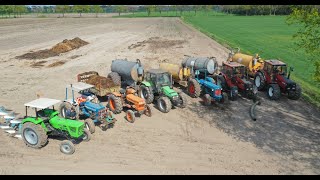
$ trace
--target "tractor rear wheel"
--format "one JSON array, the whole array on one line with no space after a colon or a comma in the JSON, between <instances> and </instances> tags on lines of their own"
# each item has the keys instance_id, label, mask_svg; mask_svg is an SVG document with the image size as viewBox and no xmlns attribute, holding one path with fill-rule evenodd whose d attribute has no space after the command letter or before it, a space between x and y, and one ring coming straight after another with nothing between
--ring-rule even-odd
<instances>
[{"instance_id":1,"label":"tractor rear wheel","mask_svg":"<svg viewBox=\"0 0 320 180\"><path fill-rule=\"evenodd\" d=\"M114 114L118 114L122 112L121 111L123 110L123 105L121 100L120 97L114 96L116 95L111 94L108 99L108 105L110 109Z\"/></svg>"},{"instance_id":2,"label":"tractor rear wheel","mask_svg":"<svg viewBox=\"0 0 320 180\"><path fill-rule=\"evenodd\" d=\"M276 100L279 99L281 94L279 85L277 84L270 84L268 87L267 93L268 97L272 100Z\"/></svg>"},{"instance_id":3,"label":"tractor rear wheel","mask_svg":"<svg viewBox=\"0 0 320 180\"><path fill-rule=\"evenodd\" d=\"M88 129L84 128L84 135L82 139L82 140L86 142L90 141L92 137L91 133Z\"/></svg>"},{"instance_id":4,"label":"tractor rear wheel","mask_svg":"<svg viewBox=\"0 0 320 180\"><path fill-rule=\"evenodd\" d=\"M203 98L204 101L204 105L208 106L211 105L212 99L212 98L209 94L205 94Z\"/></svg>"},{"instance_id":5,"label":"tractor rear wheel","mask_svg":"<svg viewBox=\"0 0 320 180\"><path fill-rule=\"evenodd\" d=\"M48 137L45 131L41 126L40 124L36 124L29 122L25 123L24 123L22 127L22 138L26 145L33 148L40 148L44 146L45 146L48 141Z\"/></svg>"},{"instance_id":6,"label":"tractor rear wheel","mask_svg":"<svg viewBox=\"0 0 320 180\"><path fill-rule=\"evenodd\" d=\"M119 74L115 72L110 72L112 73L109 73L107 77L110 78L111 78L115 85L120 86L121 86L121 78Z\"/></svg>"},{"instance_id":7,"label":"tractor rear wheel","mask_svg":"<svg viewBox=\"0 0 320 180\"><path fill-rule=\"evenodd\" d=\"M165 96L160 97L157 101L157 106L161 112L166 113L167 113L171 110L172 106L172 104L169 98Z\"/></svg>"},{"instance_id":8,"label":"tractor rear wheel","mask_svg":"<svg viewBox=\"0 0 320 180\"><path fill-rule=\"evenodd\" d=\"M60 150L62 153L70 155L74 153L75 152L75 148L74 144L70 141L69 140L65 140L61 142L60 146Z\"/></svg>"},{"instance_id":9,"label":"tractor rear wheel","mask_svg":"<svg viewBox=\"0 0 320 180\"><path fill-rule=\"evenodd\" d=\"M152 112L150 107L151 106L147 105L146 104L144 114L149 117L153 116L152 115Z\"/></svg>"},{"instance_id":10,"label":"tractor rear wheel","mask_svg":"<svg viewBox=\"0 0 320 180\"><path fill-rule=\"evenodd\" d=\"M63 102L59 107L59 113L61 117L69 119L79 119L79 114L76 110L76 109L74 110L76 111L76 115L72 117L69 115L67 115L67 111L71 111L72 109L72 108L77 108L75 107L74 107L68 102Z\"/></svg>"},{"instance_id":11,"label":"tractor rear wheel","mask_svg":"<svg viewBox=\"0 0 320 180\"><path fill-rule=\"evenodd\" d=\"M296 85L296 90L294 91L289 91L288 94L288 98L294 100L298 100L301 96L301 89L299 85L297 83Z\"/></svg>"},{"instance_id":12,"label":"tractor rear wheel","mask_svg":"<svg viewBox=\"0 0 320 180\"><path fill-rule=\"evenodd\" d=\"M188 92L191 97L196 98L200 96L201 92L201 87L199 83L194 79L190 79L188 82Z\"/></svg>"},{"instance_id":13,"label":"tractor rear wheel","mask_svg":"<svg viewBox=\"0 0 320 180\"><path fill-rule=\"evenodd\" d=\"M256 74L254 78L254 84L260 92L262 90L265 88L266 84L266 80L262 73L260 72L256 73Z\"/></svg>"},{"instance_id":14,"label":"tractor rear wheel","mask_svg":"<svg viewBox=\"0 0 320 180\"><path fill-rule=\"evenodd\" d=\"M133 123L134 123L135 119L135 113L131 110L127 110L126 114L126 118L128 122Z\"/></svg>"},{"instance_id":15,"label":"tractor rear wheel","mask_svg":"<svg viewBox=\"0 0 320 180\"><path fill-rule=\"evenodd\" d=\"M86 128L92 135L95 131L95 125L92 119L88 118L84 121L85 126L85 130Z\"/></svg>"},{"instance_id":16,"label":"tractor rear wheel","mask_svg":"<svg viewBox=\"0 0 320 180\"><path fill-rule=\"evenodd\" d=\"M237 100L238 96L238 88L235 86L234 86L230 88L230 100L234 101Z\"/></svg>"},{"instance_id":17,"label":"tractor rear wheel","mask_svg":"<svg viewBox=\"0 0 320 180\"><path fill-rule=\"evenodd\" d=\"M151 89L149 89L151 88L144 85L142 85L139 87L138 96L140 97L144 99L145 99L146 103L148 104L152 103L154 99L154 95Z\"/></svg>"},{"instance_id":18,"label":"tractor rear wheel","mask_svg":"<svg viewBox=\"0 0 320 180\"><path fill-rule=\"evenodd\" d=\"M181 108L185 108L187 105L187 99L185 95L181 93L179 93L179 97L181 101L181 104L178 106Z\"/></svg>"}]
</instances>

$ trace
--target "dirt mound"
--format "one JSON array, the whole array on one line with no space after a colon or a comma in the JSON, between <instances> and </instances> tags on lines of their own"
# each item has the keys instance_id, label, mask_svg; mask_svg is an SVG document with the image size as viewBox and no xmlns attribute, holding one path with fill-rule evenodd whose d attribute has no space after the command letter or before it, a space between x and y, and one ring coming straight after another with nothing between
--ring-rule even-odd
<instances>
[{"instance_id":1,"label":"dirt mound","mask_svg":"<svg viewBox=\"0 0 320 180\"><path fill-rule=\"evenodd\" d=\"M51 57L58 56L59 54L67 52L81 47L85 45L89 44L89 43L83 40L78 37L75 38L71 40L68 40L66 39L59 43L54 46L50 49L41 50L34 52L27 53L20 56L16 56L17 59L43 59Z\"/></svg>"},{"instance_id":2,"label":"dirt mound","mask_svg":"<svg viewBox=\"0 0 320 180\"><path fill-rule=\"evenodd\" d=\"M43 67L44 65L44 63L48 62L46 61L41 61L31 64L31 67L36 68Z\"/></svg>"},{"instance_id":3,"label":"dirt mound","mask_svg":"<svg viewBox=\"0 0 320 180\"><path fill-rule=\"evenodd\" d=\"M86 82L86 83L94 85L95 87L99 89L102 88L110 88L116 86L113 81L109 78L103 77L104 76L95 75L91 75L93 76L89 77L87 81Z\"/></svg>"},{"instance_id":4,"label":"dirt mound","mask_svg":"<svg viewBox=\"0 0 320 180\"><path fill-rule=\"evenodd\" d=\"M60 66L66 63L64 62L66 61L58 61L56 62L55 62L47 66L48 67L53 67Z\"/></svg>"},{"instance_id":5,"label":"dirt mound","mask_svg":"<svg viewBox=\"0 0 320 180\"><path fill-rule=\"evenodd\" d=\"M180 45L188 41L184 40L176 40L162 39L159 37L152 37L147 40L140 42L138 42L129 46L128 49L134 49L138 47L143 47L147 45L148 44L150 49L155 50L153 49L165 48L174 47L172 46ZM180 49L183 46L179 46Z\"/></svg>"}]
</instances>

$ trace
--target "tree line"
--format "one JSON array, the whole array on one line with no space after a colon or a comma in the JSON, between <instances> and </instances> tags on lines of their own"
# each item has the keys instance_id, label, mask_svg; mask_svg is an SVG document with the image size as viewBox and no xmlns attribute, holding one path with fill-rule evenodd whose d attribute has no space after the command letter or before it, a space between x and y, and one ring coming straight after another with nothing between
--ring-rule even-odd
<instances>
[{"instance_id":1,"label":"tree line","mask_svg":"<svg viewBox=\"0 0 320 180\"><path fill-rule=\"evenodd\" d=\"M43 14L44 13L59 13L64 17L66 13L78 13L80 18L85 13L95 13L97 18L99 13L118 13L119 17L123 13L127 13L146 12L149 16L156 12L161 15L162 13L175 12L175 16L181 16L186 13L189 15L197 15L198 12L208 13L213 11L228 14L241 15L245 15L249 16L254 15L289 15L292 11L292 7L289 5L67 5L45 6L35 6L13 5L0 5L0 15L3 17L21 17L22 14L31 13ZM318 6L314 6L318 8Z\"/></svg>"}]
</instances>

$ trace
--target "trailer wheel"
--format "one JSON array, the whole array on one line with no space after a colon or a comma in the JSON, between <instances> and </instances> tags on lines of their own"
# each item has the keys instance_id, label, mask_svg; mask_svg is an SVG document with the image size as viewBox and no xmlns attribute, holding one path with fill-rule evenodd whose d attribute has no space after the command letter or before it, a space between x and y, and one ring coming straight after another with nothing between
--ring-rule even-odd
<instances>
[{"instance_id":1,"label":"trailer wheel","mask_svg":"<svg viewBox=\"0 0 320 180\"><path fill-rule=\"evenodd\" d=\"M264 89L266 85L266 80L262 73L260 72L256 73L256 74L254 78L254 83L258 90L260 91Z\"/></svg>"},{"instance_id":2,"label":"trailer wheel","mask_svg":"<svg viewBox=\"0 0 320 180\"><path fill-rule=\"evenodd\" d=\"M109 73L107 77L110 78L111 78L115 85L120 86L121 86L121 78L119 74L115 72L110 72L112 73Z\"/></svg>"},{"instance_id":3,"label":"trailer wheel","mask_svg":"<svg viewBox=\"0 0 320 180\"><path fill-rule=\"evenodd\" d=\"M144 99L145 99L146 103L148 104L152 103L154 99L154 95L151 89L149 89L151 88L144 85L142 85L139 87L138 96L140 97Z\"/></svg>"},{"instance_id":4,"label":"trailer wheel","mask_svg":"<svg viewBox=\"0 0 320 180\"><path fill-rule=\"evenodd\" d=\"M123 107L120 97L114 96L116 95L111 94L108 99L108 105L110 109L114 114L118 114L122 112L121 111L123 110Z\"/></svg>"},{"instance_id":5,"label":"trailer wheel","mask_svg":"<svg viewBox=\"0 0 320 180\"><path fill-rule=\"evenodd\" d=\"M44 146L45 146L48 141L48 137L45 131L41 126L42 125L31 123L32 122L27 122L23 124L22 129L22 138L26 145L33 148L40 148Z\"/></svg>"},{"instance_id":6,"label":"trailer wheel","mask_svg":"<svg viewBox=\"0 0 320 180\"><path fill-rule=\"evenodd\" d=\"M267 93L268 97L272 100L277 100L279 99L281 94L279 85L277 84L270 84L268 87Z\"/></svg>"},{"instance_id":7,"label":"trailer wheel","mask_svg":"<svg viewBox=\"0 0 320 180\"><path fill-rule=\"evenodd\" d=\"M65 154L70 155L74 153L75 152L75 148L74 144L70 141L69 140L65 140L61 142L60 147L60 151Z\"/></svg>"},{"instance_id":8,"label":"trailer wheel","mask_svg":"<svg viewBox=\"0 0 320 180\"><path fill-rule=\"evenodd\" d=\"M166 113L167 113L171 110L172 106L172 104L169 98L165 96L160 97L157 101L157 106L161 112Z\"/></svg>"},{"instance_id":9,"label":"trailer wheel","mask_svg":"<svg viewBox=\"0 0 320 180\"><path fill-rule=\"evenodd\" d=\"M194 79L190 79L188 82L188 92L191 97L196 98L200 96L201 92L201 87L199 83Z\"/></svg>"},{"instance_id":10,"label":"trailer wheel","mask_svg":"<svg viewBox=\"0 0 320 180\"><path fill-rule=\"evenodd\" d=\"M203 98L204 101L204 105L208 106L211 105L212 99L212 98L209 94L205 94Z\"/></svg>"},{"instance_id":11,"label":"trailer wheel","mask_svg":"<svg viewBox=\"0 0 320 180\"><path fill-rule=\"evenodd\" d=\"M144 114L149 117L153 116L152 115L152 112L150 107L151 106L147 105L146 104Z\"/></svg>"},{"instance_id":12,"label":"trailer wheel","mask_svg":"<svg viewBox=\"0 0 320 180\"><path fill-rule=\"evenodd\" d=\"M91 133L88 129L84 128L84 135L82 139L82 140L86 142L90 141L92 137Z\"/></svg>"},{"instance_id":13,"label":"trailer wheel","mask_svg":"<svg viewBox=\"0 0 320 180\"><path fill-rule=\"evenodd\" d=\"M135 119L135 113L131 110L127 110L126 114L126 118L128 122L133 123L134 123Z\"/></svg>"},{"instance_id":14,"label":"trailer wheel","mask_svg":"<svg viewBox=\"0 0 320 180\"><path fill-rule=\"evenodd\" d=\"M297 83L296 85L296 90L294 91L289 91L288 94L288 98L294 100L298 100L301 96L301 89L299 85Z\"/></svg>"},{"instance_id":15,"label":"trailer wheel","mask_svg":"<svg viewBox=\"0 0 320 180\"><path fill-rule=\"evenodd\" d=\"M95 131L95 125L92 119L88 118L84 121L85 126L85 130L86 128L92 135Z\"/></svg>"}]
</instances>

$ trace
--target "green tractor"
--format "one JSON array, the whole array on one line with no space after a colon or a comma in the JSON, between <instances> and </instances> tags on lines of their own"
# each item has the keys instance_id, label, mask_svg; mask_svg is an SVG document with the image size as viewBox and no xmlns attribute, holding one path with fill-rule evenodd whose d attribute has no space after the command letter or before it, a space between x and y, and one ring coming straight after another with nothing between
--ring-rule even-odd
<instances>
[{"instance_id":1,"label":"green tractor","mask_svg":"<svg viewBox=\"0 0 320 180\"><path fill-rule=\"evenodd\" d=\"M146 99L147 103L152 103L155 99L157 102L157 106L160 111L164 113L168 113L171 109L173 105L181 108L185 108L187 104L187 100L185 95L182 94L182 92L178 93L174 90L172 84L173 84L172 77L167 71L160 69L151 69L145 73L144 78L144 79L139 86L139 96L145 99Z\"/></svg>"},{"instance_id":2,"label":"green tractor","mask_svg":"<svg viewBox=\"0 0 320 180\"><path fill-rule=\"evenodd\" d=\"M21 133L22 138L26 145L33 148L41 148L47 144L48 140L48 136L58 136L66 138L67 140L62 141L60 145L60 151L65 154L72 154L75 152L75 148L74 143L76 144L82 141L89 141L91 138L91 133L84 127L84 122L66 119L58 116L59 112L54 109L54 105L61 102L60 100L45 98L40 98L25 104L26 108L26 115L17 126L18 132ZM35 109L35 116L28 116L27 113L30 107Z\"/></svg>"}]
</instances>

